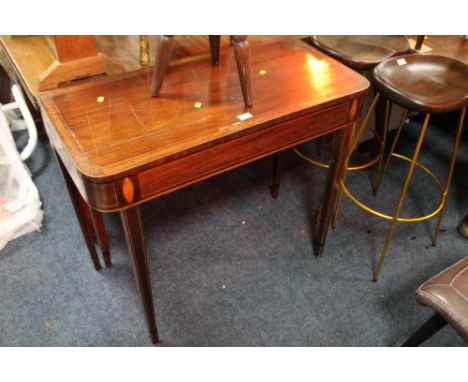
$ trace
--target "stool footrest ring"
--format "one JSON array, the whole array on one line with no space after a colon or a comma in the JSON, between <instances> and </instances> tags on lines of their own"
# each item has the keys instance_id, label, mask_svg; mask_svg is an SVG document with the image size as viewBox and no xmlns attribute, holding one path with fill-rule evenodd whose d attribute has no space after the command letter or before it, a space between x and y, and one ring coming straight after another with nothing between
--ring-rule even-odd
<instances>
[{"instance_id":1,"label":"stool footrest ring","mask_svg":"<svg viewBox=\"0 0 468 382\"><path fill-rule=\"evenodd\" d=\"M418 222L423 221L429 219L433 217L439 213L443 207L446 196L446 192L443 185L438 178L430 169L418 162L416 162L415 165L423 170L430 175L434 182L437 186L441 195L440 203L436 209L430 213L422 216L416 217L398 217L395 219L399 222ZM394 220L394 216L388 215L374 209L368 206L359 200L353 195L351 193L344 183L342 178L340 184L343 191L349 199L355 203L359 207L369 213L382 218L389 220ZM411 159L403 155L395 153L392 153L392 156L406 161L411 163Z\"/></svg>"},{"instance_id":2,"label":"stool footrest ring","mask_svg":"<svg viewBox=\"0 0 468 382\"><path fill-rule=\"evenodd\" d=\"M293 151L300 157L306 161L316 166L321 168L328 169L329 165L327 164L313 159L301 152L297 146L295 146L294 148L293 146ZM360 165L352 166L347 167L347 171L356 171L368 168L376 164L380 158L380 157L381 156L377 155L368 162L365 163Z\"/></svg>"}]
</instances>

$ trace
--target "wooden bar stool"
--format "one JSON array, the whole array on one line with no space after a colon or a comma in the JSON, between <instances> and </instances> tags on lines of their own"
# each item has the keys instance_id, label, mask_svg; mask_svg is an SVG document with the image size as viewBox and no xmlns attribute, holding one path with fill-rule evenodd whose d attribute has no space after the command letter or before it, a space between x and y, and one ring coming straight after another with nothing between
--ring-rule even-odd
<instances>
[{"instance_id":1,"label":"wooden bar stool","mask_svg":"<svg viewBox=\"0 0 468 382\"><path fill-rule=\"evenodd\" d=\"M387 98L387 111L386 126L389 122L388 113L392 102L397 104L404 108L425 114L425 118L412 159L394 152L403 127L403 122L399 126L384 164L378 171L376 183L376 192L378 192L384 174L392 157L404 160L410 163L410 167L405 179L394 215L388 215L371 208L354 197L347 188L343 178L341 184L343 192L355 203L367 212L391 221L391 225L388 231L383 249L373 277L376 282L381 269L391 241L397 222L419 222L438 215L435 233L431 243L435 245L438 237L454 168L468 102L468 66L461 62L447 57L422 54L412 54L389 59L375 67L373 71L373 80L375 89ZM428 127L431 114L451 112L460 109L461 113L455 139L448 175L445 184L427 167L418 162L418 158L425 135ZM414 217L401 217L400 215L409 185L416 166L428 173L434 181L440 192L441 196L439 205L435 210L422 216Z\"/></svg>"},{"instance_id":2,"label":"wooden bar stool","mask_svg":"<svg viewBox=\"0 0 468 382\"><path fill-rule=\"evenodd\" d=\"M393 56L400 55L408 52L410 48L409 40L404 36L312 36L309 41L313 46L321 50L354 70L359 72L365 76L378 64ZM346 172L366 169L378 163L381 165L386 139L387 133L385 129L370 129L379 144L379 148L377 154L367 162L351 166L348 164L344 175L346 178ZM369 127L368 123L373 112L379 102L380 94L375 92L373 99L360 126L354 129L353 136L351 142L352 152L354 152L365 129ZM329 165L313 158L301 151L299 147L293 147L295 153L308 162L322 168L328 168ZM337 205L331 226L335 227L341 204L342 194L340 189L337 199Z\"/></svg>"}]
</instances>

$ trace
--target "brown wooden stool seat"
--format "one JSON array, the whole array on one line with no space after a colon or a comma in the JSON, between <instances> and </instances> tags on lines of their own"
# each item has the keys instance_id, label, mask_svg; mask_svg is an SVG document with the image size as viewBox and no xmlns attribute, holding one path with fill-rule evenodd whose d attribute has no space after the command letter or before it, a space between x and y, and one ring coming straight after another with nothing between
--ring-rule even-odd
<instances>
[{"instance_id":1,"label":"brown wooden stool seat","mask_svg":"<svg viewBox=\"0 0 468 382\"><path fill-rule=\"evenodd\" d=\"M417 346L448 323L457 331L464 340L468 343L468 257L467 257L441 272L424 283L416 290L416 298L419 304L432 308L437 314L427 321L403 346Z\"/></svg>"},{"instance_id":2,"label":"brown wooden stool seat","mask_svg":"<svg viewBox=\"0 0 468 382\"><path fill-rule=\"evenodd\" d=\"M468 66L462 62L443 56L420 54L411 54L392 58L378 65L373 71L374 85L377 90L393 102L412 110L427 113L441 113L459 109L468 104Z\"/></svg>"},{"instance_id":3,"label":"brown wooden stool seat","mask_svg":"<svg viewBox=\"0 0 468 382\"><path fill-rule=\"evenodd\" d=\"M409 40L404 36L312 36L310 42L315 46L346 65L356 70L366 70L374 68L376 65L391 57L408 52L410 48Z\"/></svg>"}]
</instances>

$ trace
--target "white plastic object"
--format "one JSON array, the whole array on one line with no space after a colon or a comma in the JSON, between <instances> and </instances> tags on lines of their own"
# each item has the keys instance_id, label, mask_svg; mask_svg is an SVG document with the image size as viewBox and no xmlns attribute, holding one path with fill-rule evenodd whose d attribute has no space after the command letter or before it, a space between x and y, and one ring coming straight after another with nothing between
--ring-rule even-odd
<instances>
[{"instance_id":1,"label":"white plastic object","mask_svg":"<svg viewBox=\"0 0 468 382\"><path fill-rule=\"evenodd\" d=\"M27 168L23 162L16 147L10 127L3 111L3 105L0 109L0 250L11 240L25 234L41 228L43 213L41 209L41 203L37 189L30 176ZM30 156L29 147L35 146L34 140L35 138L37 143L37 135L31 134L30 130L30 143L28 143L27 150L23 150L23 157Z\"/></svg>"},{"instance_id":2,"label":"white plastic object","mask_svg":"<svg viewBox=\"0 0 468 382\"><path fill-rule=\"evenodd\" d=\"M3 105L0 105L0 109L3 113L19 109L24 119L25 124L28 131L29 137L28 142L25 148L21 152L20 156L23 161L29 158L35 148L37 144L38 139L37 130L33 119L26 104L25 100L19 87L16 84L12 86L12 93L15 101L11 103Z\"/></svg>"}]
</instances>

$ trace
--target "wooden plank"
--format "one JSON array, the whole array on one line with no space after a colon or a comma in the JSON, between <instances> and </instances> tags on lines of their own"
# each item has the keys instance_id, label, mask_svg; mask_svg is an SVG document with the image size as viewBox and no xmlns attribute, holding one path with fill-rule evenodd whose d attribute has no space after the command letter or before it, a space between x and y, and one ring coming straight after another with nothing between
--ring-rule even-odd
<instances>
[{"instance_id":1,"label":"wooden plank","mask_svg":"<svg viewBox=\"0 0 468 382\"><path fill-rule=\"evenodd\" d=\"M93 57L97 55L96 42L95 36L89 35L56 35L55 38L55 42L56 50L59 62L63 63L65 62L77 60L89 57Z\"/></svg>"}]
</instances>

